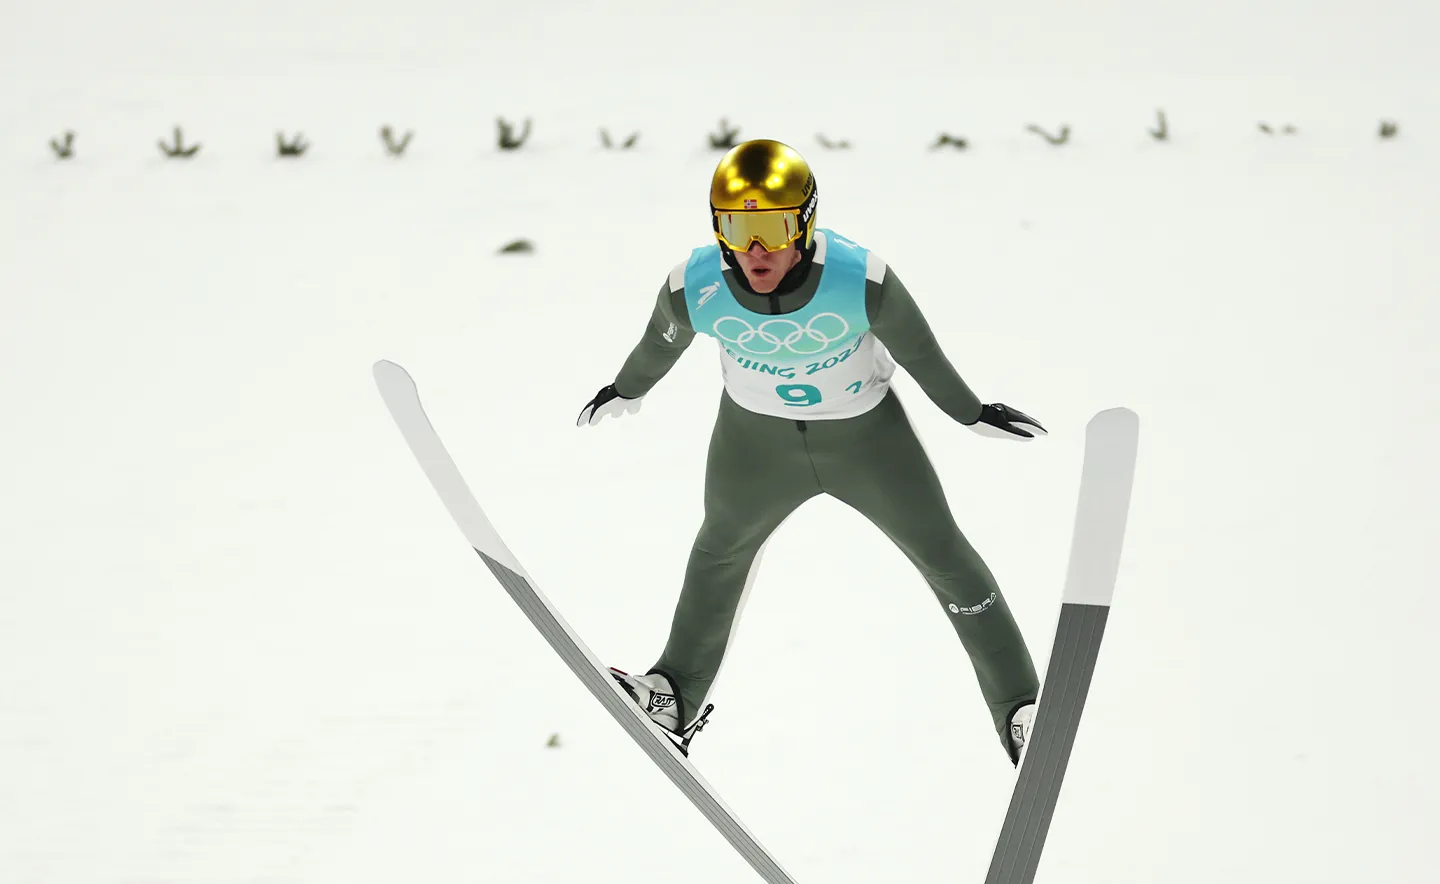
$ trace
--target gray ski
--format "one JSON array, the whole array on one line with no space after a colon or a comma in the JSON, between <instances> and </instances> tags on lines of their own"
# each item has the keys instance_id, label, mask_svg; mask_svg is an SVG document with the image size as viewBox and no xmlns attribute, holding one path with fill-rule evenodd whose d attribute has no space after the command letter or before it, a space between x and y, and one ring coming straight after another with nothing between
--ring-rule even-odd
<instances>
[{"instance_id":1,"label":"gray ski","mask_svg":"<svg viewBox=\"0 0 1440 884\"><path fill-rule=\"evenodd\" d=\"M1053 645L1037 706L1036 719L986 879L986 884L1030 884L1034 881L1092 680L1116 582L1127 521L1138 447L1138 416L1128 409L1116 408L1097 413L1088 424L1076 517L1065 586Z\"/></svg>"},{"instance_id":2,"label":"gray ski","mask_svg":"<svg viewBox=\"0 0 1440 884\"><path fill-rule=\"evenodd\" d=\"M747 862L767 884L794 884L793 880L724 803L661 728L649 719L569 626L514 557L484 513L440 439L422 407L414 380L400 365L383 360L374 364L374 377L381 396L417 461L469 544L543 638L639 746Z\"/></svg>"}]
</instances>

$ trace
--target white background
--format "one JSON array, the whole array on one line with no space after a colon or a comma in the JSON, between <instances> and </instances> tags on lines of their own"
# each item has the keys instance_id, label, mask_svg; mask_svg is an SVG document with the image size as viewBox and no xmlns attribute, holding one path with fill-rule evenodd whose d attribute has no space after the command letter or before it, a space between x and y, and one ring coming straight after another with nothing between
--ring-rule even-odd
<instances>
[{"instance_id":1,"label":"white background","mask_svg":"<svg viewBox=\"0 0 1440 884\"><path fill-rule=\"evenodd\" d=\"M389 357L413 372L437 427L512 549L600 656L624 668L645 668L660 650L699 515L704 452L720 382L713 344L701 339L633 417L580 431L573 417L637 342L665 274L707 237L708 133L726 116L748 137L780 137L807 153L821 182L820 220L882 254L914 292L955 365L980 396L1034 413L1053 435L1026 446L978 438L948 420L903 376L899 384L966 532L996 572L1043 668L1068 549L1084 423L1098 409L1125 404L1142 416L1139 474L1110 633L1042 867L1041 882L1428 882L1438 861L1434 694L1440 422L1436 380L1440 6L1411 2L1044 3L966 8L921 2L798 4L323 2L5 2L0 17L0 757L0 880L10 884L337 884L751 880L751 873L580 687L478 564L425 482L372 387L370 363ZM799 881L981 881L1013 780L962 651L922 581L876 530L842 506L819 499L788 521L769 548L694 761ZM204 148L192 163L164 161L154 143L179 123ZM495 150L495 117L536 121L524 151ZM274 159L274 132L303 132L315 146L300 162ZM387 158L375 133L383 123L417 132L407 157ZM601 150L598 127L643 134L630 153ZM77 159L56 163L44 142L75 129ZM969 152L927 149L942 130L971 139ZM1144 134L1163 106L1174 136L1163 145ZM1060 150L1023 129L1074 127ZM536 241L534 256L496 254L521 235ZM818 132L853 141L850 152L822 151ZM1293 137L1265 137L1259 121L1298 127ZM1376 137L1380 118L1401 123L1396 141Z\"/></svg>"}]
</instances>

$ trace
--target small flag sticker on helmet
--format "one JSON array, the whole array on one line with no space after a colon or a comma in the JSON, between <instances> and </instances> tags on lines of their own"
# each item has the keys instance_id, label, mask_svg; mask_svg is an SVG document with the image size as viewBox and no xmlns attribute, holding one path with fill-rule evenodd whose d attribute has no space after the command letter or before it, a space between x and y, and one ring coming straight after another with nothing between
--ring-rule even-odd
<instances>
[{"instance_id":1,"label":"small flag sticker on helmet","mask_svg":"<svg viewBox=\"0 0 1440 884\"><path fill-rule=\"evenodd\" d=\"M758 208L758 202L754 199L746 199L744 202L744 209L754 209Z\"/></svg>"}]
</instances>

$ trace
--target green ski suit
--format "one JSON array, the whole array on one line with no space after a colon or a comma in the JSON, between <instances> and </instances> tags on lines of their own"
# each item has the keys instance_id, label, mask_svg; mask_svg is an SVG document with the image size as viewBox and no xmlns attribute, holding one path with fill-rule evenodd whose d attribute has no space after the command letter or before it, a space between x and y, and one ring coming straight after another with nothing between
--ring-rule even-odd
<instances>
[{"instance_id":1,"label":"green ski suit","mask_svg":"<svg viewBox=\"0 0 1440 884\"><path fill-rule=\"evenodd\" d=\"M721 664L757 554L772 532L802 503L820 494L830 494L868 518L902 550L933 590L968 655L1002 744L1010 712L1038 695L1038 678L1025 642L992 573L955 523L939 480L892 387L876 407L853 418L798 421L748 411L723 392L708 451L704 495L704 517L690 555L667 643L651 671L668 675L681 697L682 725L699 715ZM917 304L888 266L881 282L866 281L865 305L873 334L935 404L959 423L975 423L982 405L945 357ZM646 330L613 381L622 397L640 398L664 377L696 336L687 314L683 277L677 270L661 289ZM824 266L814 262L799 285L782 295L756 295L727 263L724 280L741 306L754 313L780 315L800 309L815 295Z\"/></svg>"}]
</instances>

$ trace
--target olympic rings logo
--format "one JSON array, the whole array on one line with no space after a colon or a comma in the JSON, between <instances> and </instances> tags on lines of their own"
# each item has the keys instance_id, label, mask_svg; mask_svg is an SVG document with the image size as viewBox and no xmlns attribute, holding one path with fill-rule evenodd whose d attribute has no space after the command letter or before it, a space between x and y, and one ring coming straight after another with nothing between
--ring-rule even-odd
<instances>
[{"instance_id":1,"label":"olympic rings logo","mask_svg":"<svg viewBox=\"0 0 1440 884\"><path fill-rule=\"evenodd\" d=\"M716 337L755 355L774 354L783 348L797 355L807 355L821 352L830 345L840 341L849 334L850 328L847 321L839 314L819 313L803 326L794 320L786 318L769 319L754 327L744 319L731 316L718 319L712 328ZM731 335L722 330L722 325L731 330ZM755 346L750 345L755 341L760 343Z\"/></svg>"}]
</instances>

